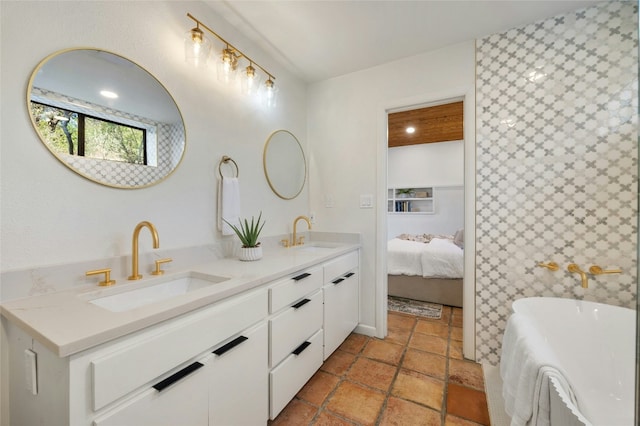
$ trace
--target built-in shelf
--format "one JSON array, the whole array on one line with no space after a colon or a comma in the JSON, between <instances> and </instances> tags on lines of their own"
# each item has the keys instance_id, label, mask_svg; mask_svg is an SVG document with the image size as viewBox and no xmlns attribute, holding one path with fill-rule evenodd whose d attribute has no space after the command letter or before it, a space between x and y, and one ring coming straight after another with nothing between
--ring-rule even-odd
<instances>
[{"instance_id":1,"label":"built-in shelf","mask_svg":"<svg viewBox=\"0 0 640 426\"><path fill-rule=\"evenodd\" d=\"M398 214L433 214L435 211L434 206L433 187L417 187L413 188L407 187L402 188L388 188L388 212Z\"/></svg>"}]
</instances>

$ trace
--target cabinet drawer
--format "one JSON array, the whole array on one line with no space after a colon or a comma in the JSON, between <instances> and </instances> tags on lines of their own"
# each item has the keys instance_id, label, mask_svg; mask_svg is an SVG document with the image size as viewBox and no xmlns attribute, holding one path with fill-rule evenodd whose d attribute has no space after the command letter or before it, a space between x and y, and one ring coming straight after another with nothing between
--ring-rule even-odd
<instances>
[{"instance_id":1,"label":"cabinet drawer","mask_svg":"<svg viewBox=\"0 0 640 426\"><path fill-rule=\"evenodd\" d=\"M120 426L124 425L149 426L154 426L186 424L196 426L200 425L204 426L208 425L208 389L209 383L208 372L212 355L208 355L204 358L197 361L202 366L161 391L151 387L147 389L94 420L93 426Z\"/></svg>"},{"instance_id":2,"label":"cabinet drawer","mask_svg":"<svg viewBox=\"0 0 640 426\"><path fill-rule=\"evenodd\" d=\"M291 354L277 367L270 372L270 418L274 419L304 385L322 365L322 330L320 330L304 342L309 343L303 351L297 355Z\"/></svg>"},{"instance_id":3,"label":"cabinet drawer","mask_svg":"<svg viewBox=\"0 0 640 426\"><path fill-rule=\"evenodd\" d=\"M296 348L306 338L322 327L323 317L323 300L322 291L318 291L304 298L283 311L269 321L270 325L271 346L270 355L270 365L275 366Z\"/></svg>"},{"instance_id":4,"label":"cabinet drawer","mask_svg":"<svg viewBox=\"0 0 640 426\"><path fill-rule=\"evenodd\" d=\"M256 323L267 316L267 294L265 290L260 290L201 310L173 320L170 324L161 326L132 340L130 344L90 362L93 381L93 409L98 410L118 398L153 380L237 333Z\"/></svg>"},{"instance_id":5,"label":"cabinet drawer","mask_svg":"<svg viewBox=\"0 0 640 426\"><path fill-rule=\"evenodd\" d=\"M265 320L258 325L242 332L242 342L227 350L231 345L228 343L215 351L211 365L211 373L209 385L209 424L229 426L238 425L266 425L269 414L268 401L268 328ZM238 342L237 338L229 343ZM184 421L180 424L186 425Z\"/></svg>"},{"instance_id":6,"label":"cabinet drawer","mask_svg":"<svg viewBox=\"0 0 640 426\"><path fill-rule=\"evenodd\" d=\"M321 267L305 270L298 273L273 285L270 289L270 313L274 313L298 300L307 294L311 293L316 290L321 288L323 283L323 272Z\"/></svg>"},{"instance_id":7,"label":"cabinet drawer","mask_svg":"<svg viewBox=\"0 0 640 426\"><path fill-rule=\"evenodd\" d=\"M358 251L351 252L336 259L328 262L324 266L324 273L325 281L328 282L358 267L359 260Z\"/></svg>"}]
</instances>

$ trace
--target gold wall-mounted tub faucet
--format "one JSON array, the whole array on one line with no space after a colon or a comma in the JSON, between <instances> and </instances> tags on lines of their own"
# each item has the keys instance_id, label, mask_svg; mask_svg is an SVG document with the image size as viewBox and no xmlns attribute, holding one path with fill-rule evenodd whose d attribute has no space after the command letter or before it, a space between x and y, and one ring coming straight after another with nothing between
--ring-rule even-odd
<instances>
[{"instance_id":1,"label":"gold wall-mounted tub faucet","mask_svg":"<svg viewBox=\"0 0 640 426\"><path fill-rule=\"evenodd\" d=\"M621 269L617 269L605 270L601 267L597 265L594 265L589 268L589 273L593 275L614 274L618 274L622 273Z\"/></svg>"},{"instance_id":2,"label":"gold wall-mounted tub faucet","mask_svg":"<svg viewBox=\"0 0 640 426\"><path fill-rule=\"evenodd\" d=\"M559 270L559 265L555 262L550 262L546 263L542 262L538 262L540 263L537 263L537 266L546 268L550 270L551 271L555 271Z\"/></svg>"},{"instance_id":3,"label":"gold wall-mounted tub faucet","mask_svg":"<svg viewBox=\"0 0 640 426\"><path fill-rule=\"evenodd\" d=\"M580 268L577 264L573 263L572 263L568 265L567 270L572 273L577 273L580 275L581 281L581 286L584 288L588 288L588 280L587 273Z\"/></svg>"},{"instance_id":4,"label":"gold wall-mounted tub faucet","mask_svg":"<svg viewBox=\"0 0 640 426\"><path fill-rule=\"evenodd\" d=\"M138 273L138 244L139 236L140 232L143 227L147 227L150 231L152 235L153 241L153 248L155 249L159 248L159 240L157 231L154 225L147 221L143 221L138 224L135 228L133 233L132 242L132 275L127 278L130 280L138 280L142 278L142 275Z\"/></svg>"}]
</instances>

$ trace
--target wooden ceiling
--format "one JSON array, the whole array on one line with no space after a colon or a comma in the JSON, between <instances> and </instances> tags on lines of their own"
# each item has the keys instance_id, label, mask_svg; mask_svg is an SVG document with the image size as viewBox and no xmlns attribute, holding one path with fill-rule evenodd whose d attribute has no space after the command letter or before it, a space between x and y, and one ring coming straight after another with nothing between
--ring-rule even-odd
<instances>
[{"instance_id":1,"label":"wooden ceiling","mask_svg":"<svg viewBox=\"0 0 640 426\"><path fill-rule=\"evenodd\" d=\"M388 114L388 146L393 147L427 143L463 140L463 101L459 102ZM407 127L413 127L416 131L411 134L406 131Z\"/></svg>"}]
</instances>

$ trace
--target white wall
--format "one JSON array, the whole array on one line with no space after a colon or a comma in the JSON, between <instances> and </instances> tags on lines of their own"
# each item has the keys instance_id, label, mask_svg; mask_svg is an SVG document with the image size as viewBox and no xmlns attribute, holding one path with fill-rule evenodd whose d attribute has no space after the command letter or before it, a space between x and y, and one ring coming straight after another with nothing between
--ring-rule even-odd
<instances>
[{"instance_id":1,"label":"white wall","mask_svg":"<svg viewBox=\"0 0 640 426\"><path fill-rule=\"evenodd\" d=\"M388 148L388 187L419 186L462 186L464 182L464 141L451 141L447 142L412 145Z\"/></svg>"},{"instance_id":2,"label":"white wall","mask_svg":"<svg viewBox=\"0 0 640 426\"><path fill-rule=\"evenodd\" d=\"M470 41L436 51L419 55L314 84L309 89L308 116L308 130L310 161L310 209L316 213L318 230L328 230L358 232L362 233L363 247L361 261L361 322L364 326L375 327L376 323L375 300L377 279L383 279L376 271L376 241L379 233L383 233L386 240L386 229L376 229L378 209L359 209L359 198L361 194L377 195L378 179L387 180L383 170L380 177L378 173L379 164L387 164L378 157L378 142L385 137L379 134L378 120L386 105L407 99L407 106L414 100L429 98L439 93L472 89L474 85L474 42Z\"/></svg>"},{"instance_id":3,"label":"white wall","mask_svg":"<svg viewBox=\"0 0 640 426\"><path fill-rule=\"evenodd\" d=\"M130 253L132 228L142 220L149 220L157 226L162 249L209 244L221 238L215 227L217 165L223 155L230 155L239 165L243 214L249 216L262 211L266 220L264 236L286 233L296 215L308 213L308 188L294 201L280 200L268 187L262 168L262 150L267 137L276 129L288 129L298 136L306 152L306 86L200 2L174 1L135 2L127 1L90 2L20 2L0 2L2 75L1 136L1 271L126 255ZM44 57L60 49L82 46L99 48L119 53L144 67L163 83L175 99L184 117L187 135L187 146L184 160L175 173L159 185L140 190L121 190L101 186L76 175L56 160L39 140L30 122L26 105L26 89L32 71ZM280 88L278 108L266 111L216 81L213 71L198 73L184 62L183 36L195 24L186 15L188 11L235 44L275 75ZM141 250L149 250L151 241L141 241Z\"/></svg>"},{"instance_id":4,"label":"white wall","mask_svg":"<svg viewBox=\"0 0 640 426\"><path fill-rule=\"evenodd\" d=\"M392 214L388 215L387 230L387 238L390 239L402 233L418 234L422 233L445 234L453 235L456 231L464 226L464 141L452 141L448 142L421 144L389 148L387 169L388 187L413 187L434 186L434 214L416 215Z\"/></svg>"},{"instance_id":5,"label":"white wall","mask_svg":"<svg viewBox=\"0 0 640 426\"><path fill-rule=\"evenodd\" d=\"M454 235L456 231L464 227L464 186L457 186L453 187L434 187L433 191L434 205L434 214L412 214L392 213L388 214L387 221L387 239L391 239L403 233L412 234L431 234Z\"/></svg>"}]
</instances>

